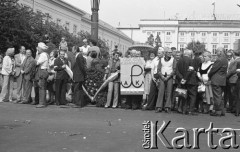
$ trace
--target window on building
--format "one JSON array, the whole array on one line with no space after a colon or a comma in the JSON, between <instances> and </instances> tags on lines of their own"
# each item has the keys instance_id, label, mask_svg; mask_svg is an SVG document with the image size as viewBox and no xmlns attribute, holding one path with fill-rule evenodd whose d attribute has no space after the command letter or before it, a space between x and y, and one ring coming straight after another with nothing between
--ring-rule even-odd
<instances>
[{"instance_id":1,"label":"window on building","mask_svg":"<svg viewBox=\"0 0 240 152\"><path fill-rule=\"evenodd\" d=\"M184 36L184 32L180 32L180 36Z\"/></svg>"},{"instance_id":2,"label":"window on building","mask_svg":"<svg viewBox=\"0 0 240 152\"><path fill-rule=\"evenodd\" d=\"M217 34L215 31L213 34L214 37L218 35Z\"/></svg>"},{"instance_id":3,"label":"window on building","mask_svg":"<svg viewBox=\"0 0 240 152\"><path fill-rule=\"evenodd\" d=\"M157 35L161 35L161 32L157 32Z\"/></svg>"},{"instance_id":4,"label":"window on building","mask_svg":"<svg viewBox=\"0 0 240 152\"><path fill-rule=\"evenodd\" d=\"M180 51L183 51L184 49L184 44L180 44Z\"/></svg>"},{"instance_id":5,"label":"window on building","mask_svg":"<svg viewBox=\"0 0 240 152\"><path fill-rule=\"evenodd\" d=\"M77 25L73 25L73 34L76 34L77 32Z\"/></svg>"},{"instance_id":6,"label":"window on building","mask_svg":"<svg viewBox=\"0 0 240 152\"><path fill-rule=\"evenodd\" d=\"M202 37L205 37L206 35L206 33L204 31L202 34Z\"/></svg>"},{"instance_id":7,"label":"window on building","mask_svg":"<svg viewBox=\"0 0 240 152\"><path fill-rule=\"evenodd\" d=\"M67 21L65 27L68 32L69 30L70 23L68 22Z\"/></svg>"},{"instance_id":8,"label":"window on building","mask_svg":"<svg viewBox=\"0 0 240 152\"><path fill-rule=\"evenodd\" d=\"M171 32L167 32L166 35L170 36L171 34Z\"/></svg>"},{"instance_id":9,"label":"window on building","mask_svg":"<svg viewBox=\"0 0 240 152\"><path fill-rule=\"evenodd\" d=\"M227 52L228 48L228 45L224 45L224 48Z\"/></svg>"},{"instance_id":10,"label":"window on building","mask_svg":"<svg viewBox=\"0 0 240 152\"><path fill-rule=\"evenodd\" d=\"M229 35L229 33L225 32L224 35L226 37L230 36Z\"/></svg>"},{"instance_id":11,"label":"window on building","mask_svg":"<svg viewBox=\"0 0 240 152\"><path fill-rule=\"evenodd\" d=\"M239 37L239 33L236 33L235 36L238 37Z\"/></svg>"},{"instance_id":12,"label":"window on building","mask_svg":"<svg viewBox=\"0 0 240 152\"><path fill-rule=\"evenodd\" d=\"M191 32L191 36L194 37L195 35L195 33L193 32Z\"/></svg>"},{"instance_id":13,"label":"window on building","mask_svg":"<svg viewBox=\"0 0 240 152\"><path fill-rule=\"evenodd\" d=\"M212 45L212 53L215 54L216 54L217 45Z\"/></svg>"}]
</instances>

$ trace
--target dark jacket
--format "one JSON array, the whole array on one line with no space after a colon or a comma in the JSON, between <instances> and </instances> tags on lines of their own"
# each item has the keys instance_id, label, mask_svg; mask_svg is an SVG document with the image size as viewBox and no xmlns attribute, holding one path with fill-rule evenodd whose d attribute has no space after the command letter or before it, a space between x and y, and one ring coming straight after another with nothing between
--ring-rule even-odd
<instances>
[{"instance_id":1,"label":"dark jacket","mask_svg":"<svg viewBox=\"0 0 240 152\"><path fill-rule=\"evenodd\" d=\"M236 71L237 67L237 63L240 62L240 58L235 59L233 62L230 63L228 70L229 68L227 75L227 77L228 83L232 83L230 84L234 83L233 84L237 82L238 78L237 72Z\"/></svg>"},{"instance_id":2,"label":"dark jacket","mask_svg":"<svg viewBox=\"0 0 240 152\"><path fill-rule=\"evenodd\" d=\"M211 84L219 86L226 86L226 80L228 64L228 59L227 61L226 57L219 57L214 63L208 75L211 81Z\"/></svg>"},{"instance_id":3,"label":"dark jacket","mask_svg":"<svg viewBox=\"0 0 240 152\"><path fill-rule=\"evenodd\" d=\"M198 84L197 71L195 64L195 60L194 60L189 57L183 56L182 59L181 57L177 63L176 70L176 78L178 82L181 82L182 79L186 80L186 84L195 85L197 85ZM194 68L194 70L189 70L189 68L190 66Z\"/></svg>"},{"instance_id":4,"label":"dark jacket","mask_svg":"<svg viewBox=\"0 0 240 152\"><path fill-rule=\"evenodd\" d=\"M56 79L68 79L69 77L67 73L64 68L61 67L65 64L66 65L68 65L68 63L67 59L63 59L65 60L63 61L58 57L59 58L55 59L54 64L54 71L58 72L56 74Z\"/></svg>"},{"instance_id":5,"label":"dark jacket","mask_svg":"<svg viewBox=\"0 0 240 152\"><path fill-rule=\"evenodd\" d=\"M76 59L76 61L74 65L73 66L73 78L74 82L80 82L85 80L86 74L86 61L84 57L80 54L79 54Z\"/></svg>"},{"instance_id":6,"label":"dark jacket","mask_svg":"<svg viewBox=\"0 0 240 152\"><path fill-rule=\"evenodd\" d=\"M22 67L21 65L21 70L22 70L24 71L23 78L27 80L30 80L34 78L36 66L36 62L34 58L32 57L26 57L24 61L23 62Z\"/></svg>"}]
</instances>

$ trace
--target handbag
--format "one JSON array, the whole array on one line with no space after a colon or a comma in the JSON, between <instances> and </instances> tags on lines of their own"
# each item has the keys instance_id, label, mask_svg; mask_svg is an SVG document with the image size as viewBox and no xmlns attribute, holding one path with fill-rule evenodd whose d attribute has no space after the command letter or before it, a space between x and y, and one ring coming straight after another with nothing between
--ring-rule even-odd
<instances>
[{"instance_id":1,"label":"handbag","mask_svg":"<svg viewBox=\"0 0 240 152\"><path fill-rule=\"evenodd\" d=\"M206 87L202 82L198 87L198 92L201 93L205 92L206 91Z\"/></svg>"},{"instance_id":2,"label":"handbag","mask_svg":"<svg viewBox=\"0 0 240 152\"><path fill-rule=\"evenodd\" d=\"M187 89L183 89L183 88L178 87L175 89L175 93L176 97L181 97L185 99L187 99Z\"/></svg>"}]
</instances>

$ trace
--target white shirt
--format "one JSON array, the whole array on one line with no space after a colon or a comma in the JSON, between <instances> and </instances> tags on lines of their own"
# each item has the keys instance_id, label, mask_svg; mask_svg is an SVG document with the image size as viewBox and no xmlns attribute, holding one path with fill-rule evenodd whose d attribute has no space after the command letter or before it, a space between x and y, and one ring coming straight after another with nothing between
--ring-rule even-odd
<instances>
[{"instance_id":1,"label":"white shirt","mask_svg":"<svg viewBox=\"0 0 240 152\"><path fill-rule=\"evenodd\" d=\"M86 48L84 44L82 47L79 48L82 49L83 53L83 56L87 56L88 52L88 49L91 47L88 45L87 44Z\"/></svg>"},{"instance_id":2,"label":"white shirt","mask_svg":"<svg viewBox=\"0 0 240 152\"><path fill-rule=\"evenodd\" d=\"M164 76L166 72L168 76L169 75L173 72L173 63L174 59L172 56L171 59L169 61L165 61L165 59L163 58L161 58L161 63L162 65L161 72Z\"/></svg>"},{"instance_id":3,"label":"white shirt","mask_svg":"<svg viewBox=\"0 0 240 152\"><path fill-rule=\"evenodd\" d=\"M6 56L3 58L3 62L1 74L6 75L10 75L11 71L12 73L13 67L13 63L12 59L8 56Z\"/></svg>"},{"instance_id":4,"label":"white shirt","mask_svg":"<svg viewBox=\"0 0 240 152\"><path fill-rule=\"evenodd\" d=\"M40 65L40 68L43 69L48 69L49 65L48 54L46 52L42 52L39 56L39 58L37 60L37 65Z\"/></svg>"},{"instance_id":5,"label":"white shirt","mask_svg":"<svg viewBox=\"0 0 240 152\"><path fill-rule=\"evenodd\" d=\"M26 55L25 55L21 53L20 53L21 65L26 57Z\"/></svg>"},{"instance_id":6,"label":"white shirt","mask_svg":"<svg viewBox=\"0 0 240 152\"><path fill-rule=\"evenodd\" d=\"M156 74L157 72L158 65L159 61L159 57L155 57L152 61L152 68L153 74Z\"/></svg>"}]
</instances>

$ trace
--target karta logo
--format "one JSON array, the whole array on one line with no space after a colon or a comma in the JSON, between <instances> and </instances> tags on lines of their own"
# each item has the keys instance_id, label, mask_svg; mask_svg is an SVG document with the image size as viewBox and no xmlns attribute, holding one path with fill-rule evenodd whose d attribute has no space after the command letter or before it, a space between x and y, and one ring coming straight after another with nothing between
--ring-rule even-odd
<instances>
[{"instance_id":1,"label":"karta logo","mask_svg":"<svg viewBox=\"0 0 240 152\"><path fill-rule=\"evenodd\" d=\"M158 149L158 142L168 149L184 149L182 148L191 149L200 149L199 142L199 135L202 134L206 134L208 139L204 141L206 141L209 148L212 149L222 148L223 149L231 149L229 148L237 149L239 148L239 144L237 144L237 131L240 131L240 129L226 128L215 128L213 127L213 123L211 121L209 126L207 129L203 128L193 128L190 130L182 127L176 128L176 130L172 133L176 136L171 139L170 138L166 136L169 134L165 134L165 132L171 122L171 121L166 122L164 120L162 124L158 129L158 121L154 122L150 121L144 121L143 126L144 138L142 146L145 149ZM220 137L218 141L215 141L217 136ZM190 144L190 139L194 140ZM192 138L190 138L190 134L192 134ZM214 144L217 142L219 144Z\"/></svg>"}]
</instances>

